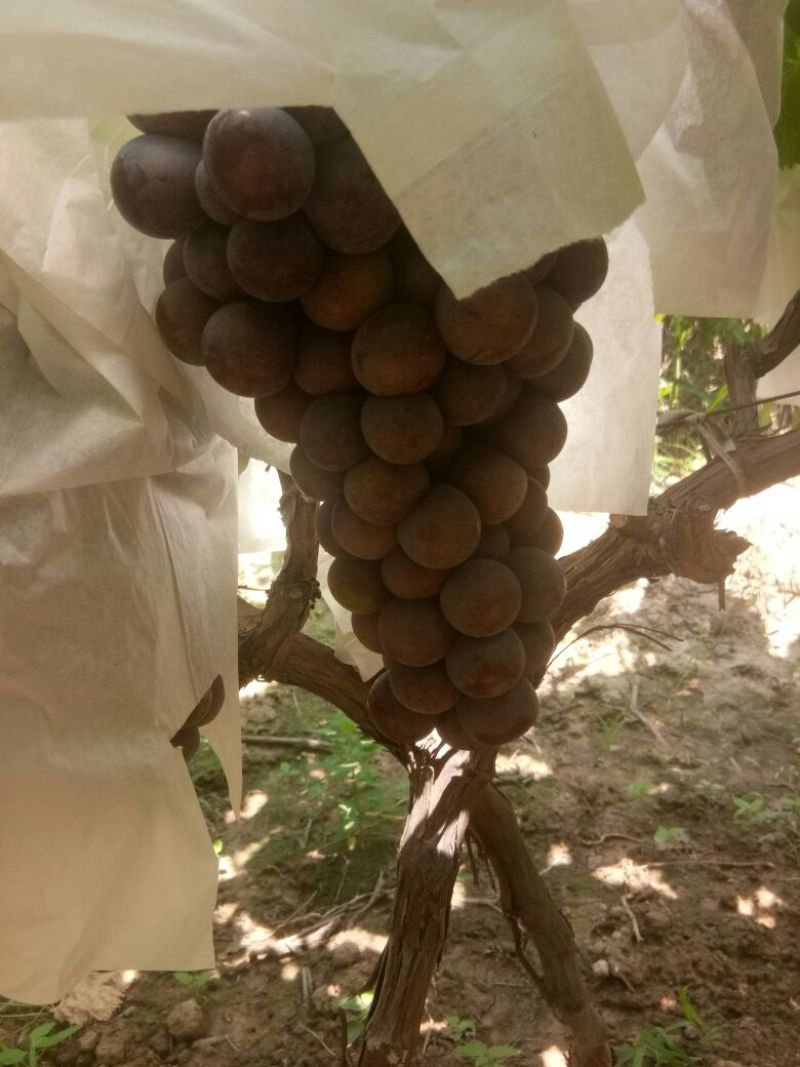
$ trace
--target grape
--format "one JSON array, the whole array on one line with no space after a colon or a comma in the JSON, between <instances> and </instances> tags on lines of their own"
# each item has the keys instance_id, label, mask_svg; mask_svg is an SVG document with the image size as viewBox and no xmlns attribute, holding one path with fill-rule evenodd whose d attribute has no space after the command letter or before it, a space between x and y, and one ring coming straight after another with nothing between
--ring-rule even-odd
<instances>
[{"instance_id":1,"label":"grape","mask_svg":"<svg viewBox=\"0 0 800 1067\"><path fill-rule=\"evenodd\" d=\"M520 464L500 451L482 446L472 446L461 452L452 465L449 476L449 481L468 495L478 510L482 523L497 525L512 517L522 505L526 495L528 484L526 473Z\"/></svg>"},{"instance_id":2,"label":"grape","mask_svg":"<svg viewBox=\"0 0 800 1067\"><path fill-rule=\"evenodd\" d=\"M199 159L199 148L190 141L153 134L147 134L131 140L121 148L111 167L110 180L113 199L123 218L136 229L149 236L164 238L181 238L205 218L195 192L194 175Z\"/></svg>"},{"instance_id":3,"label":"grape","mask_svg":"<svg viewBox=\"0 0 800 1067\"><path fill-rule=\"evenodd\" d=\"M365 439L374 453L382 459L394 464L412 464L425 459L434 453L440 442L444 431L442 416L433 398L427 392L409 395L380 397L371 395L365 402L361 414L361 424Z\"/></svg>"},{"instance_id":4,"label":"grape","mask_svg":"<svg viewBox=\"0 0 800 1067\"><path fill-rule=\"evenodd\" d=\"M271 222L284 219L298 211L304 205L313 185L315 174L315 159L313 147L308 137L296 120L279 108L229 109L218 112L207 127L203 144L203 159L209 179L224 202L239 214L258 221Z\"/></svg>"},{"instance_id":5,"label":"grape","mask_svg":"<svg viewBox=\"0 0 800 1067\"><path fill-rule=\"evenodd\" d=\"M399 226L400 220L396 209L385 193L362 153L352 138L348 136L318 149L316 177L313 188L304 206L305 214L324 243L335 251L352 254L367 253L383 246Z\"/></svg>"},{"instance_id":6,"label":"grape","mask_svg":"<svg viewBox=\"0 0 800 1067\"><path fill-rule=\"evenodd\" d=\"M333 499L322 502L317 511L315 523L318 540L321 548L334 557L341 555L343 550L336 540L331 529L332 514L334 503Z\"/></svg>"},{"instance_id":7,"label":"grape","mask_svg":"<svg viewBox=\"0 0 800 1067\"><path fill-rule=\"evenodd\" d=\"M167 285L156 304L155 317L161 337L174 356L184 362L195 365L203 365L204 357L201 348L201 336L208 321L219 308L219 304L203 293L187 278L182 278Z\"/></svg>"},{"instance_id":8,"label":"grape","mask_svg":"<svg viewBox=\"0 0 800 1067\"><path fill-rule=\"evenodd\" d=\"M488 437L495 445L514 459L527 470L546 465L559 454L565 443L567 432L566 420L555 401L531 392L524 392L515 406L503 421L491 427Z\"/></svg>"},{"instance_id":9,"label":"grape","mask_svg":"<svg viewBox=\"0 0 800 1067\"><path fill-rule=\"evenodd\" d=\"M483 524L479 543L475 551L476 558L501 559L507 554L511 546L509 534L505 526L501 524L497 525L489 525Z\"/></svg>"},{"instance_id":10,"label":"grape","mask_svg":"<svg viewBox=\"0 0 800 1067\"><path fill-rule=\"evenodd\" d=\"M450 572L446 570L435 570L423 567L409 559L401 550L397 549L383 560L382 569L382 576L384 583L393 596L404 599L421 599L436 596Z\"/></svg>"},{"instance_id":11,"label":"grape","mask_svg":"<svg viewBox=\"0 0 800 1067\"><path fill-rule=\"evenodd\" d=\"M478 512L471 500L459 489L446 485L438 485L403 519L398 528L398 540L404 552L412 561L431 569L446 569L454 567L466 560L474 552L480 538L481 524Z\"/></svg>"},{"instance_id":12,"label":"grape","mask_svg":"<svg viewBox=\"0 0 800 1067\"><path fill-rule=\"evenodd\" d=\"M325 470L346 471L368 455L369 451L361 433L360 418L362 394L357 391L347 393L333 394L314 400L305 411L300 427L300 442L310 459Z\"/></svg>"},{"instance_id":13,"label":"grape","mask_svg":"<svg viewBox=\"0 0 800 1067\"><path fill-rule=\"evenodd\" d=\"M228 390L244 397L268 396L280 392L291 380L295 345L295 332L293 318L286 308L271 307L247 301L225 305L213 314L203 330L201 346L206 367L214 380Z\"/></svg>"},{"instance_id":14,"label":"grape","mask_svg":"<svg viewBox=\"0 0 800 1067\"><path fill-rule=\"evenodd\" d=\"M271 396L258 397L255 402L255 414L262 427L272 436L281 441L295 443L299 440L301 423L306 411L314 399L291 381L283 390Z\"/></svg>"},{"instance_id":15,"label":"grape","mask_svg":"<svg viewBox=\"0 0 800 1067\"><path fill-rule=\"evenodd\" d=\"M183 246L183 260L187 274L198 288L209 296L222 302L243 297L242 293L229 271L226 256L228 233L227 229L211 221L207 221L194 228L185 239Z\"/></svg>"},{"instance_id":16,"label":"grape","mask_svg":"<svg viewBox=\"0 0 800 1067\"><path fill-rule=\"evenodd\" d=\"M394 525L404 518L429 488L430 480L423 464L399 465L387 463L375 456L371 456L348 470L345 475L343 488L345 499L354 512L368 522L378 525Z\"/></svg>"},{"instance_id":17,"label":"grape","mask_svg":"<svg viewBox=\"0 0 800 1067\"><path fill-rule=\"evenodd\" d=\"M521 678L510 691L500 696L488 699L462 698L455 709L458 721L464 733L474 744L498 746L517 739L533 726L538 716L538 700L534 688L527 679Z\"/></svg>"},{"instance_id":18,"label":"grape","mask_svg":"<svg viewBox=\"0 0 800 1067\"><path fill-rule=\"evenodd\" d=\"M577 322L572 341L566 353L556 366L545 374L535 378L530 383L531 389L554 400L562 401L572 396L580 390L588 378L593 358L593 346L589 333Z\"/></svg>"},{"instance_id":19,"label":"grape","mask_svg":"<svg viewBox=\"0 0 800 1067\"><path fill-rule=\"evenodd\" d=\"M555 638L553 629L549 622L543 620L532 624L517 623L514 628L520 639L524 648L525 656L524 675L534 686L538 686L545 672L555 647Z\"/></svg>"},{"instance_id":20,"label":"grape","mask_svg":"<svg viewBox=\"0 0 800 1067\"><path fill-rule=\"evenodd\" d=\"M411 667L395 663L388 672L389 684L394 695L405 707L423 715L437 715L450 709L456 704L459 694L446 672L443 663L439 662L425 667Z\"/></svg>"},{"instance_id":21,"label":"grape","mask_svg":"<svg viewBox=\"0 0 800 1067\"><path fill-rule=\"evenodd\" d=\"M381 610L378 627L380 642L385 654L398 663L413 667L429 666L443 659L455 636L454 632L443 616L437 600L432 598L422 600L390 599Z\"/></svg>"},{"instance_id":22,"label":"grape","mask_svg":"<svg viewBox=\"0 0 800 1067\"><path fill-rule=\"evenodd\" d=\"M331 593L342 606L352 613L367 615L378 612L389 599L389 595L381 580L379 563L355 558L344 553L337 556L331 564L328 573L328 585Z\"/></svg>"},{"instance_id":23,"label":"grape","mask_svg":"<svg viewBox=\"0 0 800 1067\"><path fill-rule=\"evenodd\" d=\"M546 465L539 468L532 468L528 473L530 478L536 481L546 490L548 489L551 479L550 468Z\"/></svg>"},{"instance_id":24,"label":"grape","mask_svg":"<svg viewBox=\"0 0 800 1067\"><path fill-rule=\"evenodd\" d=\"M528 546L517 546L510 551L505 561L518 579L522 592L522 605L517 616L518 621L524 623L540 622L549 618L558 610L565 596L566 586L564 574L559 564L551 555L540 549Z\"/></svg>"},{"instance_id":25,"label":"grape","mask_svg":"<svg viewBox=\"0 0 800 1067\"><path fill-rule=\"evenodd\" d=\"M524 501L514 515L506 520L506 528L511 538L515 544L521 544L530 543L528 539L534 535L545 519L548 509L547 494L538 481L531 479L527 483L527 491Z\"/></svg>"},{"instance_id":26,"label":"grape","mask_svg":"<svg viewBox=\"0 0 800 1067\"><path fill-rule=\"evenodd\" d=\"M393 303L373 313L358 330L353 341L352 358L354 373L364 388L375 395L397 395L422 392L434 384L442 370L446 357L446 350L438 333L432 314L422 306L409 303Z\"/></svg>"},{"instance_id":27,"label":"grape","mask_svg":"<svg viewBox=\"0 0 800 1067\"><path fill-rule=\"evenodd\" d=\"M435 310L437 325L448 347L453 354L467 362L479 364L495 364L507 360L524 345L533 332L537 317L537 299L535 291L524 275L519 274L503 278L459 301L447 286L442 286L437 297Z\"/></svg>"},{"instance_id":28,"label":"grape","mask_svg":"<svg viewBox=\"0 0 800 1067\"><path fill-rule=\"evenodd\" d=\"M555 556L561 548L563 541L563 526L556 512L549 508L541 524L533 534L527 535L523 543L543 550L551 555Z\"/></svg>"},{"instance_id":29,"label":"grape","mask_svg":"<svg viewBox=\"0 0 800 1067\"><path fill-rule=\"evenodd\" d=\"M378 634L378 626L379 614L375 613L366 615L355 613L351 615L351 623L354 635L364 647L378 654L383 653Z\"/></svg>"},{"instance_id":30,"label":"grape","mask_svg":"<svg viewBox=\"0 0 800 1067\"><path fill-rule=\"evenodd\" d=\"M430 470L438 470L447 468L460 449L462 440L462 433L459 427L445 424L442 437L436 449L427 457L426 464Z\"/></svg>"},{"instance_id":31,"label":"grape","mask_svg":"<svg viewBox=\"0 0 800 1067\"><path fill-rule=\"evenodd\" d=\"M240 215L226 204L210 181L202 159L195 170L195 188L198 199L203 210L210 219L224 226L231 226L240 219Z\"/></svg>"},{"instance_id":32,"label":"grape","mask_svg":"<svg viewBox=\"0 0 800 1067\"><path fill-rule=\"evenodd\" d=\"M312 105L290 107L283 109L298 122L315 145L329 143L348 135L348 129L332 108L323 106Z\"/></svg>"},{"instance_id":33,"label":"grape","mask_svg":"<svg viewBox=\"0 0 800 1067\"><path fill-rule=\"evenodd\" d=\"M322 326L332 330L349 331L357 329L368 316L392 299L394 285L391 263L385 251L379 249L370 253L361 255L347 255L331 252L325 258L321 274L302 300L303 307L310 319Z\"/></svg>"},{"instance_id":34,"label":"grape","mask_svg":"<svg viewBox=\"0 0 800 1067\"><path fill-rule=\"evenodd\" d=\"M138 129L146 134L155 134L198 141L202 141L206 128L215 114L213 110L204 111L187 111L129 115L128 120Z\"/></svg>"},{"instance_id":35,"label":"grape","mask_svg":"<svg viewBox=\"0 0 800 1067\"><path fill-rule=\"evenodd\" d=\"M433 305L442 283L441 277L429 263L405 227L401 227L389 242L388 248L394 270L396 299L428 305Z\"/></svg>"},{"instance_id":36,"label":"grape","mask_svg":"<svg viewBox=\"0 0 800 1067\"><path fill-rule=\"evenodd\" d=\"M470 559L458 567L443 585L439 598L442 611L446 619L459 633L472 637L490 637L508 628L518 616L522 603L522 591L520 582L511 568L502 562L489 559Z\"/></svg>"},{"instance_id":37,"label":"grape","mask_svg":"<svg viewBox=\"0 0 800 1067\"><path fill-rule=\"evenodd\" d=\"M230 271L239 286L248 294L262 300L272 302L287 302L302 296L312 288L321 273L324 255L323 248L301 215L269 223L241 220L232 227L228 240L227 255Z\"/></svg>"},{"instance_id":38,"label":"grape","mask_svg":"<svg viewBox=\"0 0 800 1067\"><path fill-rule=\"evenodd\" d=\"M482 699L499 696L509 691L523 675L526 662L525 648L521 639L513 629L507 629L493 636L477 638L460 636L451 645L446 658L447 675L456 688L464 695Z\"/></svg>"},{"instance_id":39,"label":"grape","mask_svg":"<svg viewBox=\"0 0 800 1067\"><path fill-rule=\"evenodd\" d=\"M294 371L295 381L304 391L314 396L323 396L333 393L348 392L358 388L358 383L352 371L350 356L350 335L327 330L307 321L302 324Z\"/></svg>"},{"instance_id":40,"label":"grape","mask_svg":"<svg viewBox=\"0 0 800 1067\"><path fill-rule=\"evenodd\" d=\"M536 328L530 338L510 360L508 364L509 372L523 379L532 379L553 369L565 355L571 343L575 327L570 306L558 292L543 285L536 288L539 311Z\"/></svg>"},{"instance_id":41,"label":"grape","mask_svg":"<svg viewBox=\"0 0 800 1067\"><path fill-rule=\"evenodd\" d=\"M504 369L498 365L482 366L470 364L450 356L435 387L434 394L445 419L450 425L465 426L477 424L488 418L498 410L507 393L507 379Z\"/></svg>"},{"instance_id":42,"label":"grape","mask_svg":"<svg viewBox=\"0 0 800 1067\"><path fill-rule=\"evenodd\" d=\"M331 526L334 537L346 552L355 557L368 560L381 560L392 552L397 543L396 532L393 526L384 525L380 526L366 521L352 511L344 499L340 498L334 505L331 518Z\"/></svg>"},{"instance_id":43,"label":"grape","mask_svg":"<svg viewBox=\"0 0 800 1067\"><path fill-rule=\"evenodd\" d=\"M545 279L555 263L557 258L557 252L552 252L543 256L523 272L532 285L537 286Z\"/></svg>"},{"instance_id":44,"label":"grape","mask_svg":"<svg viewBox=\"0 0 800 1067\"><path fill-rule=\"evenodd\" d=\"M434 722L431 716L418 714L408 709L398 701L392 692L387 673L383 671L373 682L369 692L367 709L371 720L381 734L390 740L400 744L409 745L427 735L433 728Z\"/></svg>"},{"instance_id":45,"label":"grape","mask_svg":"<svg viewBox=\"0 0 800 1067\"><path fill-rule=\"evenodd\" d=\"M328 471L323 469L309 459L302 447L298 445L293 450L290 457L290 473L300 490L308 497L315 500L326 500L334 497L341 492L343 476L341 472Z\"/></svg>"},{"instance_id":46,"label":"grape","mask_svg":"<svg viewBox=\"0 0 800 1067\"><path fill-rule=\"evenodd\" d=\"M601 237L577 242L559 250L554 264L545 279L546 285L561 293L574 311L600 289L607 275L609 263L607 245Z\"/></svg>"},{"instance_id":47,"label":"grape","mask_svg":"<svg viewBox=\"0 0 800 1067\"><path fill-rule=\"evenodd\" d=\"M516 406L522 393L522 381L506 374L505 379L505 393L500 403L489 416L481 420L480 427L484 428L493 426L503 421L511 410Z\"/></svg>"},{"instance_id":48,"label":"grape","mask_svg":"<svg viewBox=\"0 0 800 1067\"><path fill-rule=\"evenodd\" d=\"M165 286L169 286L171 283L187 276L187 272L183 260L183 248L184 242L181 240L176 240L170 245L165 255L162 267L162 274Z\"/></svg>"},{"instance_id":49,"label":"grape","mask_svg":"<svg viewBox=\"0 0 800 1067\"><path fill-rule=\"evenodd\" d=\"M440 717L437 721L436 728L441 739L453 749L458 750L467 750L479 747L475 741L465 733L460 724L456 707Z\"/></svg>"}]
</instances>

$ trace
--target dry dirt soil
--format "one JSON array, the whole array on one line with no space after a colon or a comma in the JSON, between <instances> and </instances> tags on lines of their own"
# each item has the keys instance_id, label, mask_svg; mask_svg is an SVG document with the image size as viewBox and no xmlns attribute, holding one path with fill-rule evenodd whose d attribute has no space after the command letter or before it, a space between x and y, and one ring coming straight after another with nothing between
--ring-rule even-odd
<instances>
[{"instance_id":1,"label":"dry dirt soil","mask_svg":"<svg viewBox=\"0 0 800 1067\"><path fill-rule=\"evenodd\" d=\"M625 629L597 629L561 653L542 687L542 720L532 734L506 751L497 764L503 787L515 804L527 841L585 955L585 972L618 1049L619 1062L645 1067L800 1067L800 721L797 686L800 637L800 487L794 484L737 505L723 523L754 541L728 585L726 611L719 612L717 590L674 579L630 587L605 603L572 634L621 623L654 628L668 649ZM343 1027L356 1032L369 997L356 998L368 985L386 933L405 790L400 771L321 702L291 690L254 684L244 696L246 735L312 737L329 743L330 753L250 744L245 747L245 807L239 822L230 813L223 780L210 752L201 750L192 772L220 859L221 880L216 920L217 970L202 975L128 974L109 979L122 993L120 1009L108 1022L89 1021L74 1038L49 1054L51 1061L88 1067L94 1062L201 1067L340 1067ZM566 1064L566 1037L520 968L488 874L466 863L457 883L447 950L429 999L422 1065L510 1064L555 1067ZM603 525L588 518L569 524L573 543ZM26 1025L0 1016L0 1028L10 1044ZM269 566L250 565L247 583L266 584ZM322 609L311 622L318 634L329 625Z\"/></svg>"}]
</instances>

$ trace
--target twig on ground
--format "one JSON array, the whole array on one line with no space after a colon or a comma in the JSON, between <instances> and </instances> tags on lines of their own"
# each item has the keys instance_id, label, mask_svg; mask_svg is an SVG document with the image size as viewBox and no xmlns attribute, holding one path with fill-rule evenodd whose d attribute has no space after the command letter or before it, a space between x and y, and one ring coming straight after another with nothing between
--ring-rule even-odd
<instances>
[{"instance_id":1,"label":"twig on ground","mask_svg":"<svg viewBox=\"0 0 800 1067\"><path fill-rule=\"evenodd\" d=\"M633 932L634 940L637 944L642 942L643 938L635 915L629 904L629 895L623 894L621 898L622 905L630 920Z\"/></svg>"},{"instance_id":2,"label":"twig on ground","mask_svg":"<svg viewBox=\"0 0 800 1067\"><path fill-rule=\"evenodd\" d=\"M294 748L309 751L332 752L332 746L330 742L320 740L315 738L287 737L271 735L264 735L242 734L242 743L259 747L271 747Z\"/></svg>"},{"instance_id":3,"label":"twig on ground","mask_svg":"<svg viewBox=\"0 0 800 1067\"><path fill-rule=\"evenodd\" d=\"M297 1027L311 1036L329 1053L332 1058L336 1058L336 1054L319 1035L308 1027L301 1023Z\"/></svg>"},{"instance_id":4,"label":"twig on ground","mask_svg":"<svg viewBox=\"0 0 800 1067\"><path fill-rule=\"evenodd\" d=\"M640 844L644 839L620 832L609 832L596 839L580 839L579 843L587 847L598 846L603 845L606 841L613 840L625 840Z\"/></svg>"},{"instance_id":5,"label":"twig on ground","mask_svg":"<svg viewBox=\"0 0 800 1067\"><path fill-rule=\"evenodd\" d=\"M638 699L640 687L640 680L638 676L634 676L632 687L629 709L630 714L650 731L658 743L663 743L663 737L660 731L640 710L638 704Z\"/></svg>"}]
</instances>

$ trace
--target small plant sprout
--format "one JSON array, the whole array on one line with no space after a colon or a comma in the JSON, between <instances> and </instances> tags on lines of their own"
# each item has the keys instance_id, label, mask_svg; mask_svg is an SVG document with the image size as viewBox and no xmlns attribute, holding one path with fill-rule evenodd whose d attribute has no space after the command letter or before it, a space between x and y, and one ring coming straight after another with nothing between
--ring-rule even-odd
<instances>
[{"instance_id":1,"label":"small plant sprout","mask_svg":"<svg viewBox=\"0 0 800 1067\"><path fill-rule=\"evenodd\" d=\"M38 1067L40 1053L61 1044L70 1039L81 1027L75 1024L56 1031L56 1021L50 1020L35 1027L27 1034L27 1047L11 1047L0 1044L0 1066L24 1064L28 1067Z\"/></svg>"}]
</instances>

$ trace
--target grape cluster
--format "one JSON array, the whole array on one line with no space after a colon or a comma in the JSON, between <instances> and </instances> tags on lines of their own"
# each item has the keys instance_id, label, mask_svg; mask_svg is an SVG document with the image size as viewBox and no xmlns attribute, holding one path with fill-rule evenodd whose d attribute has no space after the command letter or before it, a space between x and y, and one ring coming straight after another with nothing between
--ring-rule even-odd
<instances>
[{"instance_id":1,"label":"grape cluster","mask_svg":"<svg viewBox=\"0 0 800 1067\"><path fill-rule=\"evenodd\" d=\"M178 113L131 118L143 134L122 147L110 175L115 202L125 219L145 234L175 239L164 260L164 289L155 312L161 336L177 358L204 367L222 387L254 400L257 419L274 438L294 443L290 471L301 490L319 503L319 542L334 558L327 577L332 595L352 614L353 632L366 647L382 655L385 668L370 685L369 712L381 734L407 745L437 729L443 739L459 749L498 745L522 735L537 718L536 692L555 644L550 620L566 593L563 572L554 557L562 542L562 526L547 500L548 465L564 446L568 427L558 404L584 385L592 359L592 341L572 315L603 283L608 265L606 246L600 238L570 245L464 299L458 300L421 253L344 124L329 108L307 107Z\"/></svg>"}]
</instances>

